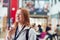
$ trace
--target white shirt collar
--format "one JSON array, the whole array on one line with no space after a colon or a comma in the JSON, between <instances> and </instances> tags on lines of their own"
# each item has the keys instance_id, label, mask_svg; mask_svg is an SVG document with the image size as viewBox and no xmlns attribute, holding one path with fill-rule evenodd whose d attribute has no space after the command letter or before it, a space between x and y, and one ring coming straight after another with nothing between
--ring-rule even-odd
<instances>
[{"instance_id":1,"label":"white shirt collar","mask_svg":"<svg viewBox=\"0 0 60 40\"><path fill-rule=\"evenodd\" d=\"M18 26L18 30L21 31L21 29L22 29L24 25L21 25L19 22ZM27 26L23 29L25 30L31 28Z\"/></svg>"},{"instance_id":2,"label":"white shirt collar","mask_svg":"<svg viewBox=\"0 0 60 40\"><path fill-rule=\"evenodd\" d=\"M22 28L23 24L22 26L19 22L18 25L18 30L21 31L21 30L23 27Z\"/></svg>"},{"instance_id":3,"label":"white shirt collar","mask_svg":"<svg viewBox=\"0 0 60 40\"><path fill-rule=\"evenodd\" d=\"M25 30L31 28L27 26L23 29Z\"/></svg>"}]
</instances>

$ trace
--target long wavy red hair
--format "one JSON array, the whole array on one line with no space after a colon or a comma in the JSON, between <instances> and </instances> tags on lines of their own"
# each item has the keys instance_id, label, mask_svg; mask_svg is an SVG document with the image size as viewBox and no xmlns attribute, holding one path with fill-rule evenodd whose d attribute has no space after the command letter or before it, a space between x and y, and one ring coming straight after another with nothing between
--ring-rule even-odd
<instances>
[{"instance_id":1,"label":"long wavy red hair","mask_svg":"<svg viewBox=\"0 0 60 40\"><path fill-rule=\"evenodd\" d=\"M28 28L30 24L29 15L29 11L27 9L23 8L19 8L18 11L20 9L22 12L24 18L23 25L28 26ZM8 36L10 36L15 33L18 23L18 22L15 21L13 25L15 26L10 30L8 34L10 35Z\"/></svg>"}]
</instances>

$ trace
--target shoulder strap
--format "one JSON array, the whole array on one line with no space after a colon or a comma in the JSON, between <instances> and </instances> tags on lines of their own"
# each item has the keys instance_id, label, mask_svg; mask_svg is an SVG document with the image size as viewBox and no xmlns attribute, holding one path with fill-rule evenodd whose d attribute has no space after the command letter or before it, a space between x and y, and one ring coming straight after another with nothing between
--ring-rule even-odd
<instances>
[{"instance_id":1,"label":"shoulder strap","mask_svg":"<svg viewBox=\"0 0 60 40\"><path fill-rule=\"evenodd\" d=\"M26 30L26 40L28 40L29 36L29 30L32 28L30 28Z\"/></svg>"},{"instance_id":2,"label":"shoulder strap","mask_svg":"<svg viewBox=\"0 0 60 40\"><path fill-rule=\"evenodd\" d=\"M19 36L25 27L25 26L22 28L22 30L18 33L18 35L17 35L17 31L18 31L18 26L15 33L15 37L14 37L14 40L16 40ZM17 35L17 36L16 35Z\"/></svg>"},{"instance_id":3,"label":"shoulder strap","mask_svg":"<svg viewBox=\"0 0 60 40\"><path fill-rule=\"evenodd\" d=\"M14 40L16 40L16 36L18 28L18 25L15 32Z\"/></svg>"}]
</instances>

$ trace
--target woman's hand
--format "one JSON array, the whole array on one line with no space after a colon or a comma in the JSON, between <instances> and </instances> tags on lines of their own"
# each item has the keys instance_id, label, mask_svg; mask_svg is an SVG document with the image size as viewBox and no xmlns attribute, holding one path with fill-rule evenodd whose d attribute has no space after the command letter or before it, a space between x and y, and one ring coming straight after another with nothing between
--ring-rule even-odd
<instances>
[{"instance_id":1,"label":"woman's hand","mask_svg":"<svg viewBox=\"0 0 60 40\"><path fill-rule=\"evenodd\" d=\"M12 38L12 34L13 36L15 32L15 28L12 27L8 32L6 37L5 40L11 40Z\"/></svg>"}]
</instances>

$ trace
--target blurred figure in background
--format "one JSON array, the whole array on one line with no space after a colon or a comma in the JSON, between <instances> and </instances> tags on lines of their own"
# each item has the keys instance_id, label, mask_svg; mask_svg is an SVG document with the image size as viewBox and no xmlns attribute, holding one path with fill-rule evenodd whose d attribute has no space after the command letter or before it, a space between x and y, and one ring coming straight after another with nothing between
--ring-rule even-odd
<instances>
[{"instance_id":1,"label":"blurred figure in background","mask_svg":"<svg viewBox=\"0 0 60 40\"><path fill-rule=\"evenodd\" d=\"M60 25L58 23L57 26L57 34L60 35Z\"/></svg>"},{"instance_id":2,"label":"blurred figure in background","mask_svg":"<svg viewBox=\"0 0 60 40\"><path fill-rule=\"evenodd\" d=\"M37 40L39 40L38 37L39 39L41 32L42 34L42 29L40 24L37 25L38 29L38 33L40 34L37 34Z\"/></svg>"},{"instance_id":3,"label":"blurred figure in background","mask_svg":"<svg viewBox=\"0 0 60 40\"><path fill-rule=\"evenodd\" d=\"M47 27L46 23L43 23L42 26L42 32L40 33L39 40L45 40L46 38L45 39L46 35L46 25Z\"/></svg>"},{"instance_id":4,"label":"blurred figure in background","mask_svg":"<svg viewBox=\"0 0 60 40\"><path fill-rule=\"evenodd\" d=\"M46 28L46 30L47 34L49 39L50 37L50 40L52 40L52 37L51 30L52 32L51 28L51 24L49 24Z\"/></svg>"},{"instance_id":5,"label":"blurred figure in background","mask_svg":"<svg viewBox=\"0 0 60 40\"><path fill-rule=\"evenodd\" d=\"M58 23L57 26L57 30L60 30L60 25Z\"/></svg>"},{"instance_id":6,"label":"blurred figure in background","mask_svg":"<svg viewBox=\"0 0 60 40\"><path fill-rule=\"evenodd\" d=\"M54 32L53 37L57 40L59 40L58 37L60 34L60 25L58 23L56 27L58 28L55 28L55 34Z\"/></svg>"},{"instance_id":7,"label":"blurred figure in background","mask_svg":"<svg viewBox=\"0 0 60 40\"><path fill-rule=\"evenodd\" d=\"M32 25L32 27L36 32L36 24L34 22Z\"/></svg>"},{"instance_id":8,"label":"blurred figure in background","mask_svg":"<svg viewBox=\"0 0 60 40\"><path fill-rule=\"evenodd\" d=\"M34 24L33 22L32 27L36 32L39 32L39 28L36 24L35 22Z\"/></svg>"},{"instance_id":9,"label":"blurred figure in background","mask_svg":"<svg viewBox=\"0 0 60 40\"><path fill-rule=\"evenodd\" d=\"M34 5L33 2L26 2L26 6L30 12L30 14L34 13L35 11Z\"/></svg>"},{"instance_id":10,"label":"blurred figure in background","mask_svg":"<svg viewBox=\"0 0 60 40\"><path fill-rule=\"evenodd\" d=\"M36 23L33 23L32 27L35 31L36 35L36 40L40 40L38 38L40 34L38 31L39 29L36 25Z\"/></svg>"},{"instance_id":11,"label":"blurred figure in background","mask_svg":"<svg viewBox=\"0 0 60 40\"><path fill-rule=\"evenodd\" d=\"M60 25L58 23L57 25L57 34L58 38L60 35ZM58 39L59 40L59 37Z\"/></svg>"},{"instance_id":12,"label":"blurred figure in background","mask_svg":"<svg viewBox=\"0 0 60 40\"><path fill-rule=\"evenodd\" d=\"M50 24L46 27L46 32L49 33L47 32L51 30L51 24Z\"/></svg>"},{"instance_id":13,"label":"blurred figure in background","mask_svg":"<svg viewBox=\"0 0 60 40\"><path fill-rule=\"evenodd\" d=\"M38 25L39 30L38 30L41 34L42 30L41 25Z\"/></svg>"}]
</instances>

